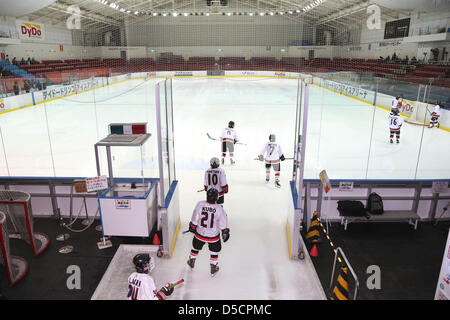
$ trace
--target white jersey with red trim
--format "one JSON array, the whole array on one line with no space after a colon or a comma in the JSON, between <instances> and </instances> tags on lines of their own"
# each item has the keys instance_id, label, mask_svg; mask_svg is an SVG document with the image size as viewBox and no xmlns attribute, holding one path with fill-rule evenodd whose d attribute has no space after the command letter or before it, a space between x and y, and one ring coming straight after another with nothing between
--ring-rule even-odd
<instances>
[{"instance_id":1,"label":"white jersey with red trim","mask_svg":"<svg viewBox=\"0 0 450 320\"><path fill-rule=\"evenodd\" d=\"M223 196L224 194L228 192L227 180L226 177L225 171L223 168L217 167L219 168L213 168L207 169L205 173L204 180L205 191L209 190L209 189L213 188L219 191L219 196Z\"/></svg>"},{"instance_id":2,"label":"white jersey with red trim","mask_svg":"<svg viewBox=\"0 0 450 320\"><path fill-rule=\"evenodd\" d=\"M227 228L227 215L223 207L219 204L211 204L206 201L201 201L197 203L197 204L193 212L191 223L196 226L195 231L195 237L202 241L209 242L217 242L220 238L220 231Z\"/></svg>"},{"instance_id":3,"label":"white jersey with red trim","mask_svg":"<svg viewBox=\"0 0 450 320\"><path fill-rule=\"evenodd\" d=\"M283 154L281 147L278 143L274 142L267 142L264 146L260 153L260 155L262 155L266 154L265 159L266 163L278 163L280 162L280 158Z\"/></svg>"},{"instance_id":4,"label":"white jersey with red trim","mask_svg":"<svg viewBox=\"0 0 450 320\"><path fill-rule=\"evenodd\" d=\"M392 130L399 130L403 123L403 119L400 115L396 115L390 114L388 118L388 120L389 128Z\"/></svg>"},{"instance_id":5,"label":"white jersey with red trim","mask_svg":"<svg viewBox=\"0 0 450 320\"><path fill-rule=\"evenodd\" d=\"M439 105L435 105L434 109L432 113L433 116L435 116L439 117L440 115L440 107Z\"/></svg>"},{"instance_id":6,"label":"white jersey with red trim","mask_svg":"<svg viewBox=\"0 0 450 320\"><path fill-rule=\"evenodd\" d=\"M401 107L402 103L400 99L399 100L395 99L392 102L392 109L399 109Z\"/></svg>"},{"instance_id":7,"label":"white jersey with red trim","mask_svg":"<svg viewBox=\"0 0 450 320\"><path fill-rule=\"evenodd\" d=\"M233 128L232 128L227 127L223 129L221 134L220 137L222 140L222 142L229 142L234 143L235 141L238 142L239 140L237 133Z\"/></svg>"},{"instance_id":8,"label":"white jersey with red trim","mask_svg":"<svg viewBox=\"0 0 450 320\"><path fill-rule=\"evenodd\" d=\"M147 274L143 273L133 272L128 278L128 289L127 300L160 300L157 296L157 290L153 278Z\"/></svg>"}]
</instances>

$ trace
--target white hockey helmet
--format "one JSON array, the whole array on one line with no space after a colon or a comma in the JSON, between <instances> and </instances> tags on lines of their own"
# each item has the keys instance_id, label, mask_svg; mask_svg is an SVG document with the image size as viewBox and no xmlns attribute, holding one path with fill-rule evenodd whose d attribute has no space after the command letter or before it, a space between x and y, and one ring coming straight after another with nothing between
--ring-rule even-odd
<instances>
[{"instance_id":1,"label":"white hockey helmet","mask_svg":"<svg viewBox=\"0 0 450 320\"><path fill-rule=\"evenodd\" d=\"M212 157L210 160L211 169L212 168L218 168L220 164L220 162L218 158L216 157Z\"/></svg>"}]
</instances>

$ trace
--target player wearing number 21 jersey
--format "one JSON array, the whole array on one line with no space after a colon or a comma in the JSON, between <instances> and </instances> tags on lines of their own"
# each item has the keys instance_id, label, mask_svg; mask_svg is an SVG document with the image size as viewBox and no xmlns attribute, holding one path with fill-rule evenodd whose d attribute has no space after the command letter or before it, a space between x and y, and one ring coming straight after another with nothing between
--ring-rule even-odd
<instances>
[{"instance_id":1,"label":"player wearing number 21 jersey","mask_svg":"<svg viewBox=\"0 0 450 320\"><path fill-rule=\"evenodd\" d=\"M210 251L210 256L211 274L214 275L218 270L218 256L221 249L221 245L220 232L222 232L222 237L224 242L228 241L230 234L229 228L227 226L227 215L222 206L216 203L218 198L218 191L212 188L207 191L207 200L198 202L194 210L189 227L189 231L194 233L191 252L189 257L188 264L191 268L194 268L195 261L199 253L202 249L205 243L207 243Z\"/></svg>"},{"instance_id":2,"label":"player wearing number 21 jersey","mask_svg":"<svg viewBox=\"0 0 450 320\"><path fill-rule=\"evenodd\" d=\"M212 204L205 201L201 201L197 203L192 215L191 224L196 226L196 228L194 237L202 241L212 243L220 240L220 231L227 228L227 215L225 211L221 205L216 203Z\"/></svg>"}]
</instances>

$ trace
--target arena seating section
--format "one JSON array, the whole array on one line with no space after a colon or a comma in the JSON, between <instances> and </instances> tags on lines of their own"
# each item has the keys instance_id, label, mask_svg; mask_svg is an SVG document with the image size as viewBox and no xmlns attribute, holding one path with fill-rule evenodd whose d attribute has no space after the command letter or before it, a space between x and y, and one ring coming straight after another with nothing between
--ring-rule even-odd
<instances>
[{"instance_id":1,"label":"arena seating section","mask_svg":"<svg viewBox=\"0 0 450 320\"><path fill-rule=\"evenodd\" d=\"M429 83L431 77L434 85L439 86L450 87L450 72L444 78L442 75L443 71L450 71L450 66L426 65L410 65L381 62L373 59L323 58L308 59L296 57L283 57L279 59L272 57L253 57L249 59L242 57L194 57L190 57L186 60L180 55L162 55L158 58L132 58L127 61L121 58L93 59L44 60L37 64L27 65L20 65L20 68L37 77L44 76L54 84L65 83L71 79L83 79L95 76L107 76L111 73L116 74L132 72L171 71L224 70L262 70L286 72L335 72L339 71L364 72L372 73L374 76L419 83ZM23 90L23 80L10 76L1 78L5 81L8 92L12 92L14 81L18 80L19 84Z\"/></svg>"}]
</instances>

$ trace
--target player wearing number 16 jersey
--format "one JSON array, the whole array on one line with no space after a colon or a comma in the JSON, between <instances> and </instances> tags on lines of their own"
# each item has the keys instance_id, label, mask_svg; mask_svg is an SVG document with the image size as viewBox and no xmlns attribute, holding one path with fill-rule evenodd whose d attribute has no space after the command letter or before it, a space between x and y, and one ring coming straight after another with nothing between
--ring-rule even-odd
<instances>
[{"instance_id":1,"label":"player wearing number 16 jersey","mask_svg":"<svg viewBox=\"0 0 450 320\"><path fill-rule=\"evenodd\" d=\"M400 135L400 129L403 123L403 120L399 113L399 110L394 109L390 114L388 118L388 123L390 130L390 143L393 143L394 134L396 137L396 142L399 143Z\"/></svg>"},{"instance_id":2,"label":"player wearing number 16 jersey","mask_svg":"<svg viewBox=\"0 0 450 320\"><path fill-rule=\"evenodd\" d=\"M212 188L213 188L219 191L219 196L216 204L224 204L224 194L228 192L228 186L225 171L224 169L219 167L219 160L217 157L213 157L210 161L211 169L206 170L204 178L204 190L207 191Z\"/></svg>"},{"instance_id":3,"label":"player wearing number 16 jersey","mask_svg":"<svg viewBox=\"0 0 450 320\"><path fill-rule=\"evenodd\" d=\"M227 215L222 206L216 203L218 196L218 191L212 188L207 191L207 200L198 202L194 210L189 227L189 231L194 233L191 252L187 263L192 268L194 268L196 258L197 258L199 251L201 251L205 243L207 243L210 251L210 258L211 274L214 275L218 270L218 255L221 250L220 232L222 232L222 237L224 242L228 241L230 236L229 229L227 226Z\"/></svg>"}]
</instances>

